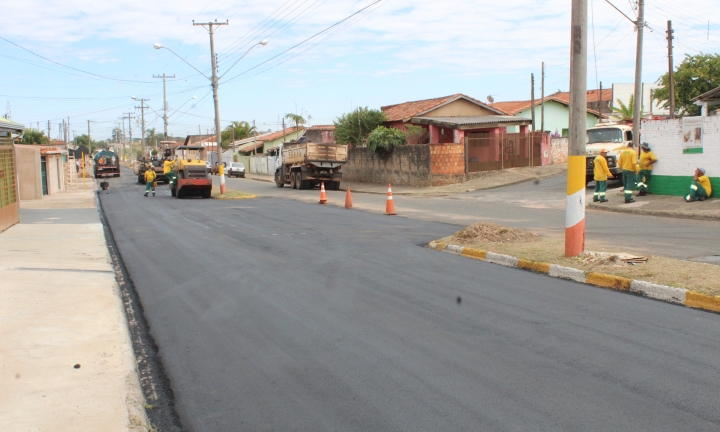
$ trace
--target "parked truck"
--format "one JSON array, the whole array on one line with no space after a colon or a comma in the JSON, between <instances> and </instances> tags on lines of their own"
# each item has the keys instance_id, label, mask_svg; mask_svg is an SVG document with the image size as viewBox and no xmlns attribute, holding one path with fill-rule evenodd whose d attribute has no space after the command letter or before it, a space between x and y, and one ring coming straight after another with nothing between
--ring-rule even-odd
<instances>
[{"instance_id":1,"label":"parked truck","mask_svg":"<svg viewBox=\"0 0 720 432\"><path fill-rule=\"evenodd\" d=\"M619 123L600 123L593 127L587 129L586 158L586 185L594 180L594 160L600 153L603 148L608 149L607 160L609 169L613 177L610 179L619 180L622 178L622 170L618 163L619 153L627 147L628 142L632 142L632 127L628 125Z\"/></svg>"},{"instance_id":2,"label":"parked truck","mask_svg":"<svg viewBox=\"0 0 720 432\"><path fill-rule=\"evenodd\" d=\"M119 177L120 175L119 157L115 152L108 150L102 150L93 157L93 169L95 178L108 177Z\"/></svg>"},{"instance_id":3,"label":"parked truck","mask_svg":"<svg viewBox=\"0 0 720 432\"><path fill-rule=\"evenodd\" d=\"M342 179L341 167L347 160L347 145L341 144L309 142L301 138L301 139L282 144L272 151L276 157L275 184L280 188L287 184L294 189L311 189L318 186L323 182L327 190L339 190Z\"/></svg>"}]
</instances>

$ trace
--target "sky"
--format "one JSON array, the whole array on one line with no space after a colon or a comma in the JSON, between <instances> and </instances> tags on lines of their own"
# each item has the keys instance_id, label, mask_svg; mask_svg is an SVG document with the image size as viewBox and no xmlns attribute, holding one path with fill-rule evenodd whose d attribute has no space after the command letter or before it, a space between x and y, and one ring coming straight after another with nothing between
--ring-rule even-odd
<instances>
[{"instance_id":1,"label":"sky","mask_svg":"<svg viewBox=\"0 0 720 432\"><path fill-rule=\"evenodd\" d=\"M571 0L439 1L417 0L343 0L126 0L122 2L102 0L27 0L4 3L0 23L0 99L13 120L45 131L50 120L50 137L58 138L58 123L70 117L70 130L79 135L87 132L89 119L93 139L107 139L126 113L133 115L133 137L139 137L141 110L132 97L147 98L146 127L162 132L163 80L152 76L167 74L167 97L170 136L213 132L214 110L210 82L211 66L209 30L192 22L229 21L229 25L216 27L215 46L218 60L220 117L222 129L233 121L255 121L259 130L277 130L285 113L297 113L308 119L308 124L332 124L334 119L358 106L377 109L381 106L460 93L485 101L489 95L496 101L527 100L530 96L530 73L535 74L535 96L540 97L541 63L545 62L546 95L569 87L569 36ZM647 0L643 69L643 82L655 82L667 69L666 25L672 19L675 32L674 54L676 67L686 54L720 53L720 3L716 0ZM588 88L609 87L614 83L632 83L634 79L636 34L632 23L605 0L588 0ZM631 19L636 19L636 5L630 0L609 0ZM153 49L154 42L170 49ZM257 44L267 38L268 46Z\"/></svg>"}]
</instances>

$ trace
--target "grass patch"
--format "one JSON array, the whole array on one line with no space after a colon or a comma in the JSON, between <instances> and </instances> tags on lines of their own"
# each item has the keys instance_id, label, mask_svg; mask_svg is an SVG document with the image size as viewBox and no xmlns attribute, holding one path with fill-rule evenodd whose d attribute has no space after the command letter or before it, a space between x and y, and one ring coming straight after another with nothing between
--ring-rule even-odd
<instances>
[{"instance_id":1,"label":"grass patch","mask_svg":"<svg viewBox=\"0 0 720 432\"><path fill-rule=\"evenodd\" d=\"M220 194L219 189L213 188L212 194L212 198L216 199L225 200L248 199L257 198L257 195L252 194L240 191L232 190L226 190L226 194Z\"/></svg>"},{"instance_id":2,"label":"grass patch","mask_svg":"<svg viewBox=\"0 0 720 432\"><path fill-rule=\"evenodd\" d=\"M437 240L438 243L453 244L512 256L523 260L561 265L585 271L612 275L680 288L684 288L714 296L720 295L720 266L651 255L647 262L633 265L611 260L596 260L578 257L568 258L564 256L564 240L538 236L532 233L518 233L516 228L505 228L509 231L500 230L502 234L512 231L512 236L518 240L508 239L506 235L499 241L490 241L493 232L498 232L498 224L489 224L484 228L473 230L479 233L479 237L468 236L470 228L480 224L475 224L450 236ZM613 250L590 241L586 243L586 251L620 253L625 251Z\"/></svg>"}]
</instances>

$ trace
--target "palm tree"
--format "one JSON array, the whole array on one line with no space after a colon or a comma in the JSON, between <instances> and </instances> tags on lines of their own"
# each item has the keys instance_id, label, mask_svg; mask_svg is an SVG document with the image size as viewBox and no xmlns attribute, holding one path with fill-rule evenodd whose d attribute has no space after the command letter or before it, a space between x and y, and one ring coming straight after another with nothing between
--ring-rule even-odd
<instances>
[{"instance_id":1,"label":"palm tree","mask_svg":"<svg viewBox=\"0 0 720 432\"><path fill-rule=\"evenodd\" d=\"M291 113L287 113L284 118L289 120L295 123L296 128L305 123L306 123L306 120L300 115L295 114Z\"/></svg>"},{"instance_id":2,"label":"palm tree","mask_svg":"<svg viewBox=\"0 0 720 432\"><path fill-rule=\"evenodd\" d=\"M249 122L243 121L234 121L222 132L222 140L223 144L247 138L251 136L256 132L256 128L250 125Z\"/></svg>"},{"instance_id":3,"label":"palm tree","mask_svg":"<svg viewBox=\"0 0 720 432\"><path fill-rule=\"evenodd\" d=\"M632 121L634 117L634 95L631 94L629 104L626 106L619 98L617 100L619 107L611 107L612 111L617 114L621 121ZM643 112L641 108L640 115L642 118Z\"/></svg>"}]
</instances>

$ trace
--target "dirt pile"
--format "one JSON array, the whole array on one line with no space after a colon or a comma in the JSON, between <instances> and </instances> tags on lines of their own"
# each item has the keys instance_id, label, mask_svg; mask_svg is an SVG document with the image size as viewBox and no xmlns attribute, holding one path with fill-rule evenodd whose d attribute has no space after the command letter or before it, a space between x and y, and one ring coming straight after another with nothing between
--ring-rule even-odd
<instances>
[{"instance_id":1,"label":"dirt pile","mask_svg":"<svg viewBox=\"0 0 720 432\"><path fill-rule=\"evenodd\" d=\"M520 229L507 227L491 222L480 222L473 225L466 227L452 235L453 243L464 244L472 244L480 242L506 243L507 242L528 242L537 240L540 237L534 233L524 231Z\"/></svg>"}]
</instances>

